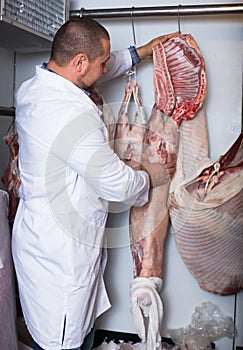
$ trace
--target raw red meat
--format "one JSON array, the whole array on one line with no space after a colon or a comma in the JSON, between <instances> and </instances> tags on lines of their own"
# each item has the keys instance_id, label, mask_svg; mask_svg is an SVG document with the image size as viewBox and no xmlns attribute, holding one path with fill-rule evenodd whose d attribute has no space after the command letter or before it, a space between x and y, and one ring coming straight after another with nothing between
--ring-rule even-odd
<instances>
[{"instance_id":1,"label":"raw red meat","mask_svg":"<svg viewBox=\"0 0 243 350\"><path fill-rule=\"evenodd\" d=\"M21 182L19 174L18 163L18 154L19 150L18 137L17 133L12 133L4 137L4 139L9 148L10 156L8 164L1 178L3 184L5 189L9 195L9 223L13 223L16 213L19 201L19 193L18 193Z\"/></svg>"},{"instance_id":2,"label":"raw red meat","mask_svg":"<svg viewBox=\"0 0 243 350\"><path fill-rule=\"evenodd\" d=\"M157 107L163 112L174 119L179 127L183 119L187 120L193 118L201 107L206 95L206 84L205 65L203 57L197 44L193 37L189 34L181 34L168 40L164 44L160 43L153 48L154 60L154 75L155 97Z\"/></svg>"}]
</instances>

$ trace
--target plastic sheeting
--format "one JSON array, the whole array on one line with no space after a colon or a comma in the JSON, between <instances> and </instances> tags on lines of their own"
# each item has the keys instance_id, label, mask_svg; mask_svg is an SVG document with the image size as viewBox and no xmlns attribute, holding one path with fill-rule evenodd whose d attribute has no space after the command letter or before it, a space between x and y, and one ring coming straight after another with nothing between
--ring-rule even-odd
<instances>
[{"instance_id":1,"label":"plastic sheeting","mask_svg":"<svg viewBox=\"0 0 243 350\"><path fill-rule=\"evenodd\" d=\"M180 350L207 350L212 349L211 344L213 342L221 339L225 337L231 338L233 339L237 333L233 320L230 316L224 315L217 305L210 302L206 302L201 304L196 307L192 316L190 324L184 328L175 329L170 331L171 337L174 343L178 345Z\"/></svg>"},{"instance_id":2,"label":"plastic sheeting","mask_svg":"<svg viewBox=\"0 0 243 350\"><path fill-rule=\"evenodd\" d=\"M8 218L9 205L8 207L9 200L7 192L0 190L0 349L9 350L17 350L18 348L17 342L16 319L15 297L14 288L14 280L12 259L11 255L10 242L10 232Z\"/></svg>"}]
</instances>

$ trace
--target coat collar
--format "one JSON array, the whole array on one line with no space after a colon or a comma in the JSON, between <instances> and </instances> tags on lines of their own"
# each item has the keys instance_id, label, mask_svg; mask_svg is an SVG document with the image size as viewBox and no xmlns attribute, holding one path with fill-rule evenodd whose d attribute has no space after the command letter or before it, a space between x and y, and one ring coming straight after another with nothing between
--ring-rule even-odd
<instances>
[{"instance_id":1,"label":"coat collar","mask_svg":"<svg viewBox=\"0 0 243 350\"><path fill-rule=\"evenodd\" d=\"M67 79L55 73L45 69L43 69L41 65L37 65L39 66L36 66L36 78L41 81L46 85L51 86L53 89L65 91L68 93L73 94L78 96L84 101L88 104L91 104L97 111L100 116L102 114L98 107L96 105L88 95L87 92L77 86Z\"/></svg>"}]
</instances>

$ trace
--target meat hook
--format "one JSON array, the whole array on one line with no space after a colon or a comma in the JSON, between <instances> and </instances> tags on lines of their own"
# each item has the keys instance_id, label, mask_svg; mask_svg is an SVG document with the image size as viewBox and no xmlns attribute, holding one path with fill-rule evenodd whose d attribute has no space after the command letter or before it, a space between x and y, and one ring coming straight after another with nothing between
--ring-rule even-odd
<instances>
[{"instance_id":1,"label":"meat hook","mask_svg":"<svg viewBox=\"0 0 243 350\"><path fill-rule=\"evenodd\" d=\"M220 167L221 166L219 162L218 161L213 164L214 169L213 171L207 180L204 191L204 198L206 195L206 193L210 182L213 176L217 173L219 173Z\"/></svg>"},{"instance_id":2,"label":"meat hook","mask_svg":"<svg viewBox=\"0 0 243 350\"><path fill-rule=\"evenodd\" d=\"M133 13L134 7L132 7L131 12L131 17L132 25L133 39L133 43L135 47L136 45L136 38L135 31L134 20Z\"/></svg>"},{"instance_id":3,"label":"meat hook","mask_svg":"<svg viewBox=\"0 0 243 350\"><path fill-rule=\"evenodd\" d=\"M79 17L82 18L83 16L84 7L82 7L80 8Z\"/></svg>"},{"instance_id":4,"label":"meat hook","mask_svg":"<svg viewBox=\"0 0 243 350\"><path fill-rule=\"evenodd\" d=\"M8 128L7 133L8 135L12 133L15 133L16 131L16 127L15 118L13 118L13 121L12 119L11 123Z\"/></svg>"},{"instance_id":5,"label":"meat hook","mask_svg":"<svg viewBox=\"0 0 243 350\"><path fill-rule=\"evenodd\" d=\"M178 30L179 34L181 34L180 19L180 10L181 4L179 4L178 7L177 16Z\"/></svg>"},{"instance_id":6,"label":"meat hook","mask_svg":"<svg viewBox=\"0 0 243 350\"><path fill-rule=\"evenodd\" d=\"M132 26L133 40L133 44L136 48L136 38L135 31L134 20L133 13L134 7L132 7L131 10L131 18ZM130 77L130 76L134 76L134 80L136 80L136 68L134 65L130 70L127 75Z\"/></svg>"}]
</instances>

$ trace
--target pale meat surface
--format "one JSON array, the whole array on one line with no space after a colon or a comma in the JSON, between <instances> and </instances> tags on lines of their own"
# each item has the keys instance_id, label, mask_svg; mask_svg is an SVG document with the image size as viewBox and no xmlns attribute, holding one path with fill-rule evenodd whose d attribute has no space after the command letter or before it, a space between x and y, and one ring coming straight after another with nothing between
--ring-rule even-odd
<instances>
[{"instance_id":1,"label":"pale meat surface","mask_svg":"<svg viewBox=\"0 0 243 350\"><path fill-rule=\"evenodd\" d=\"M103 121L106 126L108 132L109 142L112 149L114 146L113 142L114 142L115 125L116 125L112 112L109 106L104 99L104 98L99 92L97 88L93 87L89 90L90 96L90 97L96 105L101 111L102 113L101 117Z\"/></svg>"},{"instance_id":2,"label":"pale meat surface","mask_svg":"<svg viewBox=\"0 0 243 350\"><path fill-rule=\"evenodd\" d=\"M115 136L115 150L120 158L127 161L134 169L139 169L144 156L151 163L165 163L168 161L175 160L178 149L179 136L175 122L171 118L163 117L163 113L155 106L147 123L146 122L141 102L138 96L138 85L133 81L128 81L125 90L125 96L120 109L117 122ZM150 190L149 201L146 205L141 208L137 207L132 207L130 211L130 237L131 249L134 265L134 277L162 277L163 273L163 266L164 246L166 239L169 218L168 213L167 203L169 188L169 181L163 185ZM131 103L131 96L133 96L136 107L134 122L132 123L129 116L129 103Z\"/></svg>"},{"instance_id":3,"label":"pale meat surface","mask_svg":"<svg viewBox=\"0 0 243 350\"><path fill-rule=\"evenodd\" d=\"M125 91L125 95L118 115L118 119L116 124L115 139L115 143L114 147L115 151L120 158L126 161L130 161L131 166L136 169L139 169L141 161L142 155L143 139L146 126L146 119L144 113L143 107L139 97L138 86L136 82L132 80L128 80L126 84ZM133 102L135 106L135 113L134 120L130 120L129 111L129 107Z\"/></svg>"},{"instance_id":4,"label":"pale meat surface","mask_svg":"<svg viewBox=\"0 0 243 350\"><path fill-rule=\"evenodd\" d=\"M164 246L166 239L169 218L168 213L167 202L170 182L166 183L150 190L149 202L141 208L137 207L132 207L130 213L130 230L131 248L134 264L134 276L147 277L162 277L163 273ZM149 159L150 163L163 163L176 159L179 137L174 121L170 118L164 119L160 110L154 107L147 125L147 129L144 136L143 153L145 157Z\"/></svg>"},{"instance_id":5,"label":"pale meat surface","mask_svg":"<svg viewBox=\"0 0 243 350\"><path fill-rule=\"evenodd\" d=\"M4 137L5 142L9 149L9 159L8 164L2 175L1 179L5 189L9 195L9 213L8 217L11 224L13 223L16 213L19 201L19 190L21 182L19 173L18 164L18 156L19 150L18 137L17 133L12 133Z\"/></svg>"},{"instance_id":6,"label":"pale meat surface","mask_svg":"<svg viewBox=\"0 0 243 350\"><path fill-rule=\"evenodd\" d=\"M218 161L214 161L206 157L208 148L207 142L203 145L198 143L194 153L202 157L196 161L191 153L191 164L201 164L196 170L191 167L192 171L183 181L177 177L178 183L174 185L174 190L171 197L170 215L175 236L176 244L179 252L186 265L199 284L201 288L210 292L222 295L232 295L243 289L243 235L243 220L242 216L243 204L243 192L242 188L243 178L243 133L239 137L226 154L220 157ZM198 125L192 121L191 129L192 133L190 137L195 143L198 131ZM189 160L189 151L184 154L187 164ZM186 146L188 139L185 133L183 137Z\"/></svg>"}]
</instances>

